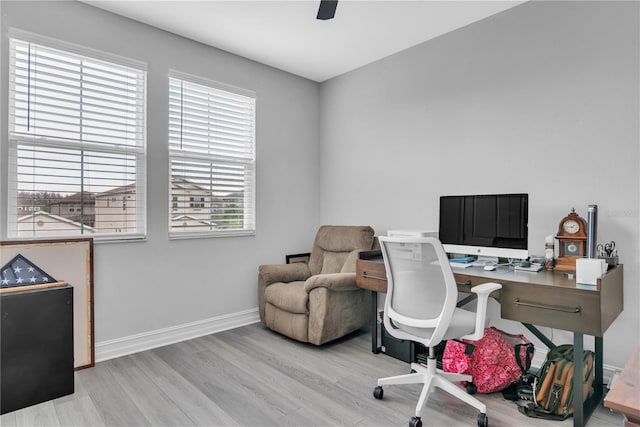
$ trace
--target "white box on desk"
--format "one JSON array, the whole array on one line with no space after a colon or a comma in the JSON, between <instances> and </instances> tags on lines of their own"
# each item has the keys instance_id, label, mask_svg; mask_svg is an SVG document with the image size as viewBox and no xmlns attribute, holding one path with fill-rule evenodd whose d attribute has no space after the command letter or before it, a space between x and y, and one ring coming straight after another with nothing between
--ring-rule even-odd
<instances>
[{"instance_id":1,"label":"white box on desk","mask_svg":"<svg viewBox=\"0 0 640 427\"><path fill-rule=\"evenodd\" d=\"M594 258L578 258L576 261L576 283L580 284L597 285L597 279L607 272L608 266L606 260Z\"/></svg>"}]
</instances>

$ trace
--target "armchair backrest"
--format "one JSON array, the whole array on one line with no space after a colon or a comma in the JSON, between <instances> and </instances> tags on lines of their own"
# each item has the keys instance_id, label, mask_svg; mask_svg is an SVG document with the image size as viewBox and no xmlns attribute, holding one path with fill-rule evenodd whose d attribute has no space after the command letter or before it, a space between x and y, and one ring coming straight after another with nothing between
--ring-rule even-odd
<instances>
[{"instance_id":1,"label":"armchair backrest","mask_svg":"<svg viewBox=\"0 0 640 427\"><path fill-rule=\"evenodd\" d=\"M374 230L368 226L341 226L323 225L319 229L315 238L308 265L312 275L321 274L347 272L355 272L355 266L358 252L364 250L371 250L374 240Z\"/></svg>"},{"instance_id":2,"label":"armchair backrest","mask_svg":"<svg viewBox=\"0 0 640 427\"><path fill-rule=\"evenodd\" d=\"M437 238L429 237L395 237L379 236L387 277L388 286L384 312L384 324L390 334L401 339L415 339L416 335L427 341L426 345L435 345L441 341L450 324L456 306L458 293L453 273L443 246Z\"/></svg>"}]
</instances>

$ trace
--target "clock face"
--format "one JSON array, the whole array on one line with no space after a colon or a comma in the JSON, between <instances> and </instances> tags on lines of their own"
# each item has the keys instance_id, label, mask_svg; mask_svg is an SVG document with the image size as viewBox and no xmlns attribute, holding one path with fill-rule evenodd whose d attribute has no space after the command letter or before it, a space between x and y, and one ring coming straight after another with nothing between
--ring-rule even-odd
<instances>
[{"instance_id":1,"label":"clock face","mask_svg":"<svg viewBox=\"0 0 640 427\"><path fill-rule=\"evenodd\" d=\"M567 256L580 256L579 250L579 246L574 242L564 242L564 254Z\"/></svg>"},{"instance_id":2,"label":"clock face","mask_svg":"<svg viewBox=\"0 0 640 427\"><path fill-rule=\"evenodd\" d=\"M569 234L574 234L578 232L580 228L580 226L577 221L573 220L569 220L565 222L564 221L563 227L564 231Z\"/></svg>"}]
</instances>

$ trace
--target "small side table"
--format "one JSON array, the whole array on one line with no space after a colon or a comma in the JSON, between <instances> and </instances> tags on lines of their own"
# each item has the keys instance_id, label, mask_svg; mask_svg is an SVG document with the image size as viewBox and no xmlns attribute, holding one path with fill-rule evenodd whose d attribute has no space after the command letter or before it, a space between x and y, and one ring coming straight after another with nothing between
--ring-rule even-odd
<instances>
[{"instance_id":1,"label":"small side table","mask_svg":"<svg viewBox=\"0 0 640 427\"><path fill-rule=\"evenodd\" d=\"M618 378L613 384L610 390L604 400L604 406L621 413L624 415L624 427L640 427L640 345L634 352L628 361Z\"/></svg>"}]
</instances>

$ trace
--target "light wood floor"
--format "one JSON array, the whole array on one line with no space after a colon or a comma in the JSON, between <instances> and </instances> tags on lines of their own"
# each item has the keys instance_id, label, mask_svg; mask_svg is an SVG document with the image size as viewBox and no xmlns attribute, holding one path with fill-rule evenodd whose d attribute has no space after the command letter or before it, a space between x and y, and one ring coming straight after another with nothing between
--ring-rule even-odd
<instances>
[{"instance_id":1,"label":"light wood floor","mask_svg":"<svg viewBox=\"0 0 640 427\"><path fill-rule=\"evenodd\" d=\"M408 364L383 354L375 355L370 352L370 337L367 331L359 331L346 338L319 348L290 340L266 329L259 323L228 331L100 363L96 367L75 372L75 394L0 416L1 427L18 426L190 426L406 426L414 411L420 387L416 385L404 386L385 386L384 400L376 400L372 395L377 378L408 372ZM422 418L425 426L476 426L477 411L439 390L430 397ZM558 422L527 418L518 412L514 403L504 400L499 392L492 395L476 395L488 405L489 424L493 427L536 426L572 427L572 419ZM589 427L622 426L622 417L600 406L588 423Z\"/></svg>"}]
</instances>

